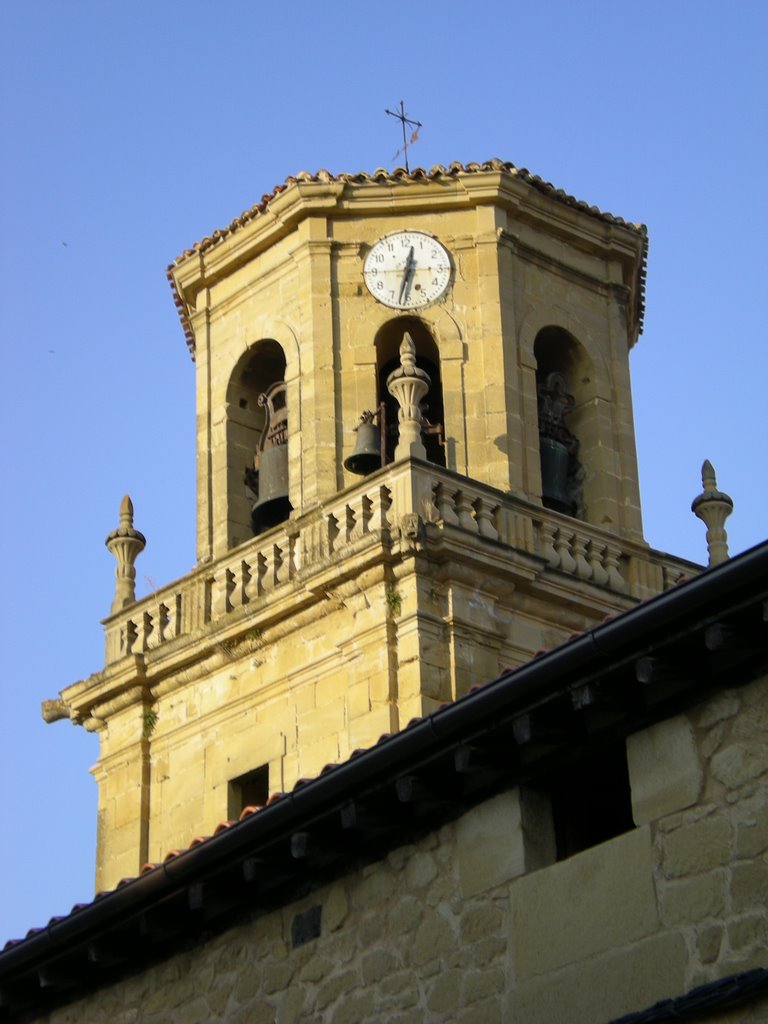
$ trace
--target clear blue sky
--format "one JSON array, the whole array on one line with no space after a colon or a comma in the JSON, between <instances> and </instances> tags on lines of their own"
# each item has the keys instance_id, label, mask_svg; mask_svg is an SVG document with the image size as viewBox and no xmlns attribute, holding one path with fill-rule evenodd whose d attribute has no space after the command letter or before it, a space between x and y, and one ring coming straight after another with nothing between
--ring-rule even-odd
<instances>
[{"instance_id":1,"label":"clear blue sky","mask_svg":"<svg viewBox=\"0 0 768 1024\"><path fill-rule=\"evenodd\" d=\"M412 166L501 157L612 213L650 226L646 330L632 356L636 425L647 538L652 545L699 561L705 557L704 528L689 512L706 456L737 505L728 525L733 553L765 538L766 481L766 165L768 5L759 0L723 4L705 0L499 2L430 4L201 2L6 1L0 9L0 91L2 95L1 300L2 382L2 529L0 779L4 827L0 853L0 944L92 897L97 789L87 770L97 757L97 738L64 722L43 725L39 702L103 666L101 619L110 610L114 561L102 544L128 491L149 544L137 564L140 593L186 573L194 563L194 373L165 277L165 267L179 252L252 205L291 173L325 167L335 172L391 167L400 137L384 110L405 99L408 111L424 123Z\"/></svg>"}]
</instances>

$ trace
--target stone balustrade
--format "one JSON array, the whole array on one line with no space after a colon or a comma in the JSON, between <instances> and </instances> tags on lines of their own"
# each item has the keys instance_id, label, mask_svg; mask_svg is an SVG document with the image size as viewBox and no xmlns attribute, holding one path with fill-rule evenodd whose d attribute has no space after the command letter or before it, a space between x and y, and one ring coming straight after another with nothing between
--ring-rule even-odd
<instances>
[{"instance_id":1,"label":"stone balustrade","mask_svg":"<svg viewBox=\"0 0 768 1024\"><path fill-rule=\"evenodd\" d=\"M353 546L388 543L406 517L419 517L429 528L465 532L542 559L544 571L553 570L640 600L677 583L682 577L697 572L699 567L659 553L640 543L629 542L592 525L537 506L437 467L406 459L362 480L324 504L245 543L214 563L199 567L181 580L120 610L105 621L107 664L130 655L151 652L176 639L217 624L290 584L295 585Z\"/></svg>"}]
</instances>

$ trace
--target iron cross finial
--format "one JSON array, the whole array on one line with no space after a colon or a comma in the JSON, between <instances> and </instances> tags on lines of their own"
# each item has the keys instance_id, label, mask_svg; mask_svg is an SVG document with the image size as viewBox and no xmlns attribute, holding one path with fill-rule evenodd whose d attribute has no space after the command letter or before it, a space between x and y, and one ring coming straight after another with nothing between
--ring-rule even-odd
<instances>
[{"instance_id":1,"label":"iron cross finial","mask_svg":"<svg viewBox=\"0 0 768 1024\"><path fill-rule=\"evenodd\" d=\"M396 118L401 122L403 141L403 146L394 155L392 159L396 159L403 152L405 156L405 166L406 172L410 173L408 158L408 146L414 144L418 139L418 134L419 130L422 126L421 122L408 118L405 112L403 99L401 99L399 112L390 110L385 108L385 113ZM406 135L406 125L412 126L413 130L409 139Z\"/></svg>"}]
</instances>

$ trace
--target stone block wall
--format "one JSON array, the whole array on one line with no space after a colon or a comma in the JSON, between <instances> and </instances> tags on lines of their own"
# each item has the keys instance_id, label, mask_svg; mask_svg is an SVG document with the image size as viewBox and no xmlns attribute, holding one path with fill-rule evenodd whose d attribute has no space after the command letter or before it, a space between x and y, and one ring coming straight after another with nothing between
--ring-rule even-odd
<instances>
[{"instance_id":1,"label":"stone block wall","mask_svg":"<svg viewBox=\"0 0 768 1024\"><path fill-rule=\"evenodd\" d=\"M768 720L768 679L720 695L701 707L629 738L628 757L635 810L642 822L631 831L560 862L539 866L553 854L542 837L543 803L517 788L500 794L414 844L404 846L289 905L239 925L201 945L46 1017L47 1024L148 1024L222 1022L229 1024L347 1024L375 1021L421 1024L425 1021L492 1024L602 1024L720 977L768 964L768 866L768 758L764 742ZM768 1002L763 1001L706 1018L708 1024L756 1024L768 1020Z\"/></svg>"}]
</instances>

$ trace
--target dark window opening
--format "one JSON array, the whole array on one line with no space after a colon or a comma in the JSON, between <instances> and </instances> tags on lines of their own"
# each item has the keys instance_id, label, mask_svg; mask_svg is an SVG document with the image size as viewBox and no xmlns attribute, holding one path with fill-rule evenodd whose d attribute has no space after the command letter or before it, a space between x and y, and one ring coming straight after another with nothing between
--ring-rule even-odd
<instances>
[{"instance_id":1,"label":"dark window opening","mask_svg":"<svg viewBox=\"0 0 768 1024\"><path fill-rule=\"evenodd\" d=\"M536 378L542 482L542 501L545 507L572 516L583 517L582 483L584 474L579 457L579 442L575 411L577 403L576 393L583 370L580 366L580 350L576 342L563 330L553 327L543 329L537 336L534 347L536 362Z\"/></svg>"},{"instance_id":2,"label":"dark window opening","mask_svg":"<svg viewBox=\"0 0 768 1024\"><path fill-rule=\"evenodd\" d=\"M286 359L281 347L274 339L262 339L249 348L232 372L227 393L227 481L228 503L228 546L232 546L252 532L260 532L288 518L291 508L288 497L287 448L281 452L270 452L265 461L270 463L266 473L262 464L264 456L261 443L268 426L268 406L260 397L286 378ZM254 505L258 506L254 517Z\"/></svg>"},{"instance_id":3,"label":"dark window opening","mask_svg":"<svg viewBox=\"0 0 768 1024\"><path fill-rule=\"evenodd\" d=\"M322 909L320 905L316 905L303 912L296 914L293 919L291 926L291 940L292 948L297 948L320 936L321 930Z\"/></svg>"},{"instance_id":4,"label":"dark window opening","mask_svg":"<svg viewBox=\"0 0 768 1024\"><path fill-rule=\"evenodd\" d=\"M399 347L406 331L411 335L416 349L416 365L430 376L430 387L422 406L423 422L422 439L429 461L442 466L446 466L445 445L444 407L438 348L425 325L418 318L402 317L385 324L379 332L376 341L378 370L378 398L385 406L386 463L394 460L394 453L398 440L398 403L386 388L386 380L390 373L400 366Z\"/></svg>"},{"instance_id":5,"label":"dark window opening","mask_svg":"<svg viewBox=\"0 0 768 1024\"><path fill-rule=\"evenodd\" d=\"M621 741L605 748L576 763L569 765L555 776L543 787L550 797L555 835L557 860L561 860L633 829L630 788L625 743Z\"/></svg>"},{"instance_id":6,"label":"dark window opening","mask_svg":"<svg viewBox=\"0 0 768 1024\"><path fill-rule=\"evenodd\" d=\"M227 815L229 820L237 820L245 807L262 807L266 805L269 795L269 779L268 766L264 765L228 782L228 810Z\"/></svg>"}]
</instances>

